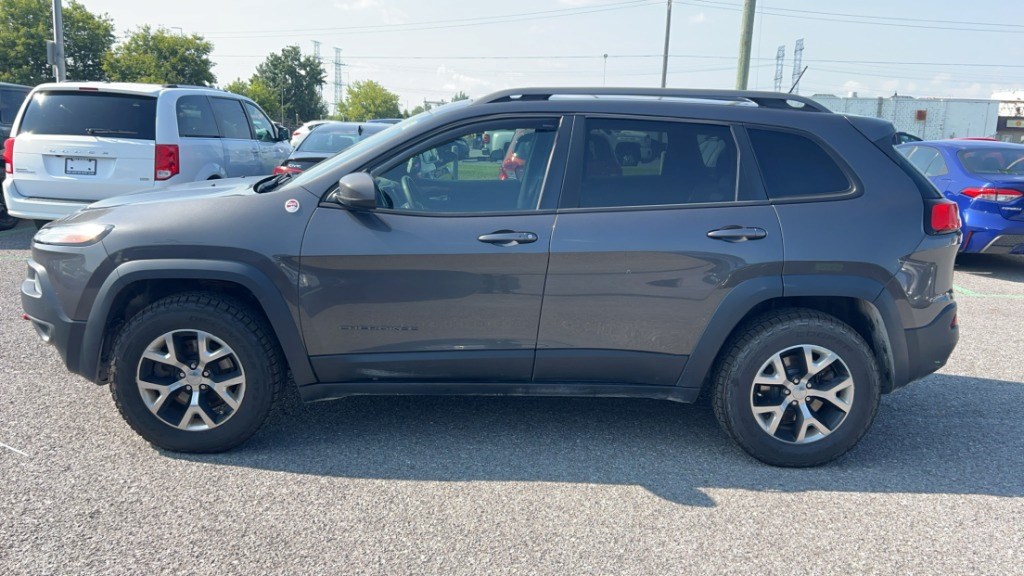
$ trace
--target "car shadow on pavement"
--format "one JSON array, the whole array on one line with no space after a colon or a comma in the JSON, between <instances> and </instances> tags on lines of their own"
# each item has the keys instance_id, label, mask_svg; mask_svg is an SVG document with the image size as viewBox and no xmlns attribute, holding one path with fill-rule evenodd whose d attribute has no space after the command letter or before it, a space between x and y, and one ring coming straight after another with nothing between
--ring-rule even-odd
<instances>
[{"instance_id":1,"label":"car shadow on pavement","mask_svg":"<svg viewBox=\"0 0 1024 576\"><path fill-rule=\"evenodd\" d=\"M972 275L1007 281L1024 282L1024 256L1012 255L972 254L959 254L956 259L956 271Z\"/></svg>"},{"instance_id":2,"label":"car shadow on pavement","mask_svg":"<svg viewBox=\"0 0 1024 576\"><path fill-rule=\"evenodd\" d=\"M873 428L855 449L834 463L811 469L782 469L761 464L742 453L719 428L709 408L649 400L486 397L357 397L340 401L302 405L295 398L243 447L220 455L191 455L166 452L165 456L213 465L236 466L330 477L424 481L553 482L641 486L666 499L684 505L710 507L717 505L711 494L717 489L803 493L820 492L969 494L1024 498L1024 428L1018 407L1024 404L1024 383L935 374L926 380L885 397Z\"/></svg>"},{"instance_id":3,"label":"car shadow on pavement","mask_svg":"<svg viewBox=\"0 0 1024 576\"><path fill-rule=\"evenodd\" d=\"M37 231L36 227L32 222L23 220L14 228L4 231L0 231L0 250L28 250L31 246L31 240Z\"/></svg>"}]
</instances>

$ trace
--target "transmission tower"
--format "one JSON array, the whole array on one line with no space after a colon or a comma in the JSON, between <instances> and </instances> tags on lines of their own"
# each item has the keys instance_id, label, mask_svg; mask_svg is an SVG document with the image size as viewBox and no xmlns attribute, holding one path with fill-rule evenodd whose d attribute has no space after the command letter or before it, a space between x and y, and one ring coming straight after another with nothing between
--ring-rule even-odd
<instances>
[{"instance_id":1,"label":"transmission tower","mask_svg":"<svg viewBox=\"0 0 1024 576\"><path fill-rule=\"evenodd\" d=\"M782 84L785 53L785 46L781 44L778 48L776 58L776 65L774 79L774 91L781 92Z\"/></svg>"},{"instance_id":2,"label":"transmission tower","mask_svg":"<svg viewBox=\"0 0 1024 576\"><path fill-rule=\"evenodd\" d=\"M314 40L312 41L314 52L314 58L322 64L321 49L321 42ZM322 102L323 96L323 84L318 84L317 89L318 95Z\"/></svg>"},{"instance_id":3,"label":"transmission tower","mask_svg":"<svg viewBox=\"0 0 1024 576\"><path fill-rule=\"evenodd\" d=\"M331 111L336 113L338 105L342 103L343 91L341 52L341 48L335 47L334 50L334 103Z\"/></svg>"},{"instance_id":4,"label":"transmission tower","mask_svg":"<svg viewBox=\"0 0 1024 576\"><path fill-rule=\"evenodd\" d=\"M801 75L802 67L802 55L804 48L804 39L797 39L795 46L792 76L793 93L799 93L799 89L797 84Z\"/></svg>"}]
</instances>

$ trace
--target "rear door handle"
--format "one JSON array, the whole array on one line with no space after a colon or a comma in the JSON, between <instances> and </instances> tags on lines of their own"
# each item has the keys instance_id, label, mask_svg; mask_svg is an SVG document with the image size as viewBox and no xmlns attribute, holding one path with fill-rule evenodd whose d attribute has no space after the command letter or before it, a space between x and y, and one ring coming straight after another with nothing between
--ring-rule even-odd
<instances>
[{"instance_id":1,"label":"rear door handle","mask_svg":"<svg viewBox=\"0 0 1024 576\"><path fill-rule=\"evenodd\" d=\"M706 234L709 238L733 242L740 242L748 240L755 240L764 238L767 234L764 229L756 227L742 227L733 225L710 231Z\"/></svg>"},{"instance_id":2,"label":"rear door handle","mask_svg":"<svg viewBox=\"0 0 1024 576\"><path fill-rule=\"evenodd\" d=\"M480 235L477 241L503 246L511 246L536 242L538 238L537 234L530 232L520 232L504 230L500 230L489 234Z\"/></svg>"}]
</instances>

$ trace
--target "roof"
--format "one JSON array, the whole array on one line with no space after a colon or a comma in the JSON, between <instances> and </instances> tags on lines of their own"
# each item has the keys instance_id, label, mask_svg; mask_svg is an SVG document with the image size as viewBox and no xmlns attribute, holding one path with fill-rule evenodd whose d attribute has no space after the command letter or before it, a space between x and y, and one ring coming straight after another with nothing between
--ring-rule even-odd
<instances>
[{"instance_id":1,"label":"roof","mask_svg":"<svg viewBox=\"0 0 1024 576\"><path fill-rule=\"evenodd\" d=\"M91 81L87 82L75 82L47 83L38 85L35 90L74 90L86 88L91 88L100 91L153 96L157 96L164 91L175 89L186 89L190 91L199 91L223 94L223 91L215 88L198 86L177 85L169 84L165 85L141 83L111 82L102 82Z\"/></svg>"},{"instance_id":2,"label":"roof","mask_svg":"<svg viewBox=\"0 0 1024 576\"><path fill-rule=\"evenodd\" d=\"M505 102L548 100L570 98L604 98L621 100L629 98L678 100L729 105L755 105L759 107L831 113L827 108L809 98L793 94L757 91L660 88L638 87L530 87L504 90L487 95L473 101L477 105Z\"/></svg>"}]
</instances>

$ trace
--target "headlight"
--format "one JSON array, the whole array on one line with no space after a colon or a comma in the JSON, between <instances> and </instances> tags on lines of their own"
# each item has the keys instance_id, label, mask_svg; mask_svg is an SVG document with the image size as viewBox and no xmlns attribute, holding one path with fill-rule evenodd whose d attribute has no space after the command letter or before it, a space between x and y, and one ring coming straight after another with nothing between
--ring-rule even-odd
<instances>
[{"instance_id":1,"label":"headlight","mask_svg":"<svg viewBox=\"0 0 1024 576\"><path fill-rule=\"evenodd\" d=\"M38 243L52 245L81 246L92 244L98 242L112 230L114 226L93 223L75 224L46 226L35 235L34 241Z\"/></svg>"}]
</instances>

